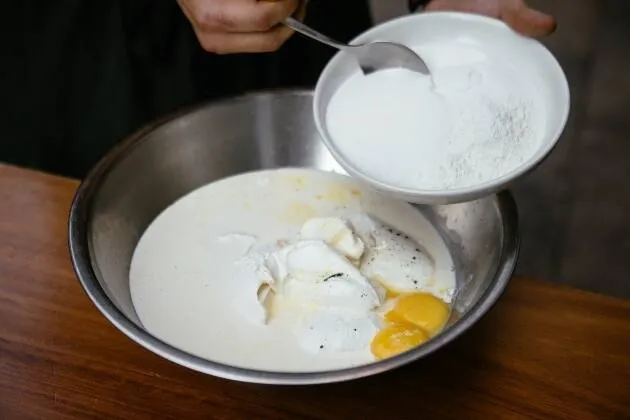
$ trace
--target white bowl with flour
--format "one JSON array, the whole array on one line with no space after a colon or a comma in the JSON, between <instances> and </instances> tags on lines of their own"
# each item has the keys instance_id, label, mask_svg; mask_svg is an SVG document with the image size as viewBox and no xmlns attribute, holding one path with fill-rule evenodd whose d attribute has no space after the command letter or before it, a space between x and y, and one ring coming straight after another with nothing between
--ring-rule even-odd
<instances>
[{"instance_id":1,"label":"white bowl with flour","mask_svg":"<svg viewBox=\"0 0 630 420\"><path fill-rule=\"evenodd\" d=\"M445 204L472 200L498 191L539 164L554 148L566 124L570 102L569 87L564 73L552 54L538 41L521 36L496 19L464 13L439 12L417 14L396 19L375 27L356 38L352 43L381 40L400 42L416 50L427 63L431 71L430 77L400 69L385 70L364 76L353 57L346 53L338 53L325 68L317 84L314 101L315 121L325 144L342 167L349 173L377 189L407 201L425 204Z\"/></svg>"}]
</instances>

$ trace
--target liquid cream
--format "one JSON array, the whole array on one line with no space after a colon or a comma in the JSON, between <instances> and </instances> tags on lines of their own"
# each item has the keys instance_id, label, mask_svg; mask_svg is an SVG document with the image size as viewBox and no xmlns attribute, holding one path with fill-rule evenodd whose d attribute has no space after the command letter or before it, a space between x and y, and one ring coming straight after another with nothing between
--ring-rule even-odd
<instances>
[{"instance_id":1,"label":"liquid cream","mask_svg":"<svg viewBox=\"0 0 630 420\"><path fill-rule=\"evenodd\" d=\"M207 359L236 366L265 370L302 372L335 369L372 362L374 358L368 348L350 351L312 353L295 339L295 318L288 311L275 316L273 321L266 325L255 293L259 285L255 276L245 275L240 261L258 247L297 236L304 222L314 217L348 217L364 211L403 232L411 239L421 244L435 261L437 285L442 291L455 286L451 257L438 233L424 217L409 204L384 197L347 176L305 169L284 169L248 173L221 180L196 190L174 203L155 219L141 238L133 257L130 272L131 294L136 311L146 329L161 339L183 350Z\"/></svg>"}]
</instances>

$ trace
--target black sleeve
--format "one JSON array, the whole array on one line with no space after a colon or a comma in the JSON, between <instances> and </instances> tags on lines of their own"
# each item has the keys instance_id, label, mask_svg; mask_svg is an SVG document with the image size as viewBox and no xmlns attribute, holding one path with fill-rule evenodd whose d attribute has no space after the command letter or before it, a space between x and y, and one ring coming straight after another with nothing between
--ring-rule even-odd
<instances>
[{"instance_id":1,"label":"black sleeve","mask_svg":"<svg viewBox=\"0 0 630 420\"><path fill-rule=\"evenodd\" d=\"M0 161L80 178L119 140L148 122L178 109L221 97L237 95L248 91L282 87L312 87L335 50L300 36L293 36L277 53L212 55L201 48L187 19L173 0L112 0L91 2L82 0L20 0L3 3L0 24L4 36L0 37L0 49L7 58L0 69L0 125L3 129L0 144ZM371 26L367 0L311 0L305 22L340 41L348 41Z\"/></svg>"}]
</instances>

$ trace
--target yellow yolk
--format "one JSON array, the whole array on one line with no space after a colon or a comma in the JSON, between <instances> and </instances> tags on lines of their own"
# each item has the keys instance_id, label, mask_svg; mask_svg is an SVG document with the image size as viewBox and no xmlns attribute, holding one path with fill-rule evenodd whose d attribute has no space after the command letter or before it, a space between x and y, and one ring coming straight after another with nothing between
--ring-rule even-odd
<instances>
[{"instance_id":1,"label":"yellow yolk","mask_svg":"<svg viewBox=\"0 0 630 420\"><path fill-rule=\"evenodd\" d=\"M417 327L410 325L393 325L380 330L373 339L371 345L371 352L376 358L381 359L392 357L418 346L429 339L427 332Z\"/></svg>"},{"instance_id":2,"label":"yellow yolk","mask_svg":"<svg viewBox=\"0 0 630 420\"><path fill-rule=\"evenodd\" d=\"M415 293L401 296L391 312L395 313L389 316L396 320L403 320L424 330L432 336L441 330L448 320L450 309L448 305L440 299L428 293Z\"/></svg>"},{"instance_id":3,"label":"yellow yolk","mask_svg":"<svg viewBox=\"0 0 630 420\"><path fill-rule=\"evenodd\" d=\"M389 310L384 316L384 320L388 322L390 324L396 324L409 325L409 322L403 317L393 310Z\"/></svg>"},{"instance_id":4,"label":"yellow yolk","mask_svg":"<svg viewBox=\"0 0 630 420\"><path fill-rule=\"evenodd\" d=\"M388 358L404 352L422 344L442 329L448 320L450 309L446 303L433 295L426 293L415 293L400 296L392 309L384 315L384 320L390 324L376 334L371 343L371 352L378 359Z\"/></svg>"},{"instance_id":5,"label":"yellow yolk","mask_svg":"<svg viewBox=\"0 0 630 420\"><path fill-rule=\"evenodd\" d=\"M391 290L392 289L385 288L385 293L386 291L385 298L386 300L393 299L400 295L396 292Z\"/></svg>"}]
</instances>

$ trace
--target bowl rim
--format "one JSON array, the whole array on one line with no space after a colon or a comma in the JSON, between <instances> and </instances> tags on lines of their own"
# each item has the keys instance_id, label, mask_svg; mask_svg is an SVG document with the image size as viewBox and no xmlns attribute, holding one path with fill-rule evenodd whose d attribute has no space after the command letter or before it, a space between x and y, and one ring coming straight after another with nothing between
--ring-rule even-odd
<instances>
[{"instance_id":1,"label":"bowl rim","mask_svg":"<svg viewBox=\"0 0 630 420\"><path fill-rule=\"evenodd\" d=\"M112 148L94 167L78 187L71 205L68 222L68 244L72 266L84 292L105 318L130 339L146 349L172 362L196 371L229 380L272 385L307 385L340 382L370 376L400 367L430 354L458 337L485 315L503 293L513 274L518 256L520 243L517 208L511 192L503 191L495 196L495 202L502 217L503 237L500 260L493 279L474 306L452 326L424 345L397 356L368 364L335 370L312 372L273 372L233 366L208 360L185 352L157 338L131 321L117 308L99 282L92 260L87 222L92 210L92 202L100 187L111 171L126 155L157 129L175 121L182 116L199 112L209 107L279 95L298 96L313 96L312 91L301 89L279 89L254 92L236 97L215 100L174 113L144 126Z\"/></svg>"},{"instance_id":2,"label":"bowl rim","mask_svg":"<svg viewBox=\"0 0 630 420\"><path fill-rule=\"evenodd\" d=\"M337 52L327 64L318 79L315 89L313 108L315 123L321 138L328 149L338 163L349 173L383 192L421 204L450 204L475 199L502 189L515 180L527 174L540 165L549 155L557 145L568 121L571 105L571 95L567 77L557 59L546 46L536 39L527 37L517 33L501 20L474 13L443 11L431 11L427 12L416 13L395 18L375 26L359 35L348 43L352 44L364 42L376 36L381 32L400 25L407 21L419 22L433 19L444 18L475 23L480 25L494 27L505 31L506 36L514 36L526 40L537 48L540 52L549 62L558 76L559 86L566 98L566 102L561 116L560 122L551 136L550 141L543 145L537 154L513 170L497 178L469 187L440 190L422 189L396 186L387 182L381 181L365 173L355 166L340 150L327 134L324 120L326 115L320 115L320 109L322 92L321 85L325 80L329 78L335 66L343 57L343 52Z\"/></svg>"}]
</instances>

